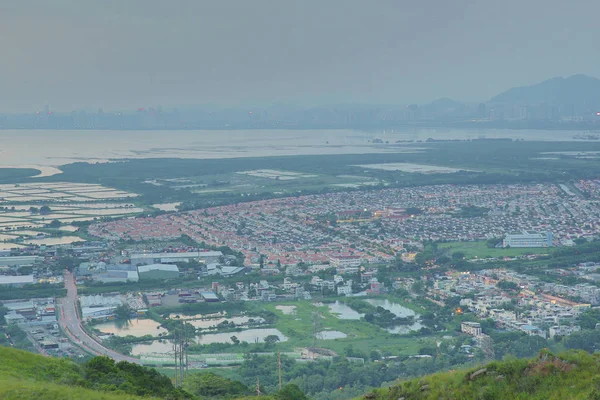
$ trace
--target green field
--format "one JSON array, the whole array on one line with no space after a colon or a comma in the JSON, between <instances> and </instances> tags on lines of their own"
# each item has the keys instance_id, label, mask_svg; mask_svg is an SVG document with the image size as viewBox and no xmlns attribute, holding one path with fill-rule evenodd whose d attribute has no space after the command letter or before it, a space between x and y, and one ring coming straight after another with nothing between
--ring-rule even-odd
<instances>
[{"instance_id":1,"label":"green field","mask_svg":"<svg viewBox=\"0 0 600 400\"><path fill-rule=\"evenodd\" d=\"M288 337L288 341L280 343L278 347L285 351L289 351L299 347L313 346L313 313L318 309L322 316L321 325L323 330L336 330L344 333L348 336L342 339L316 340L316 347L325 348L332 350L339 354L344 354L344 348L350 345L355 349L368 354L371 350L376 349L383 351L389 351L395 354L413 355L418 353L421 340L417 337L403 337L392 334L370 323L360 320L344 320L329 312L327 305L316 307L309 301L298 301L300 302L281 303L281 305L293 305L297 306L295 314L285 314L276 308L277 304L265 304L264 308L277 314L278 318L275 327Z\"/></svg>"},{"instance_id":2,"label":"green field","mask_svg":"<svg viewBox=\"0 0 600 400\"><path fill-rule=\"evenodd\" d=\"M511 257L529 254L548 254L549 250L548 248L489 248L486 246L486 242L480 241L474 242L461 242L439 243L438 246L439 249L449 249L450 253L459 252L464 252L466 259L483 258L488 258L492 257L496 258L507 257Z\"/></svg>"}]
</instances>

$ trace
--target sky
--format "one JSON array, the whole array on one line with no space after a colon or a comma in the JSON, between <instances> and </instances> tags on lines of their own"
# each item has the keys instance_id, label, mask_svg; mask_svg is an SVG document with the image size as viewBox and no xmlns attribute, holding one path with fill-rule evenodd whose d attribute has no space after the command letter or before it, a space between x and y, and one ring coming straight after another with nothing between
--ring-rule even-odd
<instances>
[{"instance_id":1,"label":"sky","mask_svg":"<svg viewBox=\"0 0 600 400\"><path fill-rule=\"evenodd\" d=\"M52 110L95 109L111 110L153 106L173 107L261 105L283 103L311 106L331 103L390 104L425 103L444 96L470 102L483 101L511 87L532 84L549 78L580 73L600 77L600 54L598 50L600 1L596 0L351 0L55 0L0 0L0 112L34 111L48 104Z\"/></svg>"}]
</instances>

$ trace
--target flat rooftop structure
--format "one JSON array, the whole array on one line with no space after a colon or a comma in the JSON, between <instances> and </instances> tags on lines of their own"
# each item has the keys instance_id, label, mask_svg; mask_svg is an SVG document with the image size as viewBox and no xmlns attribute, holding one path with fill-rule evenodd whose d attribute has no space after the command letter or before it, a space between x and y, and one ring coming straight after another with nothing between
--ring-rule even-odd
<instances>
[{"instance_id":1,"label":"flat rooftop structure","mask_svg":"<svg viewBox=\"0 0 600 400\"><path fill-rule=\"evenodd\" d=\"M42 258L38 256L5 256L0 258L0 266L13 266L32 265L42 260Z\"/></svg>"},{"instance_id":2,"label":"flat rooftop structure","mask_svg":"<svg viewBox=\"0 0 600 400\"><path fill-rule=\"evenodd\" d=\"M206 292L201 292L200 294L205 301L219 301L219 299L217 295L213 292L208 292L208 291Z\"/></svg>"},{"instance_id":3,"label":"flat rooftop structure","mask_svg":"<svg viewBox=\"0 0 600 400\"><path fill-rule=\"evenodd\" d=\"M219 251L194 251L194 252L154 253L135 253L130 256L132 266L151 262L169 263L172 262L187 262L194 259L215 259L221 257L223 254Z\"/></svg>"},{"instance_id":4,"label":"flat rooftop structure","mask_svg":"<svg viewBox=\"0 0 600 400\"><path fill-rule=\"evenodd\" d=\"M164 271L179 272L179 268L175 265L169 264L150 264L152 265L147 265L139 266L138 269L138 273L143 273L157 270Z\"/></svg>"},{"instance_id":5,"label":"flat rooftop structure","mask_svg":"<svg viewBox=\"0 0 600 400\"><path fill-rule=\"evenodd\" d=\"M2 303L2 306L12 311L27 310L34 309L34 305L33 301L7 301Z\"/></svg>"},{"instance_id":6,"label":"flat rooftop structure","mask_svg":"<svg viewBox=\"0 0 600 400\"><path fill-rule=\"evenodd\" d=\"M24 275L20 276L0 276L0 285L16 285L33 284L34 282L34 276L32 275Z\"/></svg>"}]
</instances>

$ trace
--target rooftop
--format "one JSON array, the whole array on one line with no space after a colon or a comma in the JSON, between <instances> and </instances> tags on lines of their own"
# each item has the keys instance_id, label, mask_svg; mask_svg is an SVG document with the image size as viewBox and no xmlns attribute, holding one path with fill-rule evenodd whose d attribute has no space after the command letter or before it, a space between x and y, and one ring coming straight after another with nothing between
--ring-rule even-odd
<instances>
[{"instance_id":1,"label":"rooftop","mask_svg":"<svg viewBox=\"0 0 600 400\"><path fill-rule=\"evenodd\" d=\"M32 275L24 275L20 276L0 276L0 285L3 284L9 285L12 284L33 284L34 282L34 276Z\"/></svg>"},{"instance_id":2,"label":"rooftop","mask_svg":"<svg viewBox=\"0 0 600 400\"><path fill-rule=\"evenodd\" d=\"M179 268L175 265L167 264L152 264L150 265L138 266L138 272L141 273L157 270L164 271L179 272Z\"/></svg>"}]
</instances>

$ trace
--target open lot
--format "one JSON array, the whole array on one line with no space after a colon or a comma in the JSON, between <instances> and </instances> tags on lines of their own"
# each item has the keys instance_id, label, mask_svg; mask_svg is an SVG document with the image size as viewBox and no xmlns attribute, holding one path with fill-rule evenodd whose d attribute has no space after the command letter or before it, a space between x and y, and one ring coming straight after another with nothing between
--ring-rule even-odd
<instances>
[{"instance_id":1,"label":"open lot","mask_svg":"<svg viewBox=\"0 0 600 400\"><path fill-rule=\"evenodd\" d=\"M265 178L277 180L289 180L305 178L314 178L318 175L305 174L289 171L274 170L266 169L262 170L246 171L236 172L239 174L257 177L261 178Z\"/></svg>"},{"instance_id":2,"label":"open lot","mask_svg":"<svg viewBox=\"0 0 600 400\"><path fill-rule=\"evenodd\" d=\"M472 242L460 242L442 243L438 244L438 248L442 248L449 249L451 253L458 252L464 252L466 259L481 258L492 258L511 257L528 254L547 254L549 250L548 248L488 248L485 242L481 241L474 241Z\"/></svg>"},{"instance_id":3,"label":"open lot","mask_svg":"<svg viewBox=\"0 0 600 400\"><path fill-rule=\"evenodd\" d=\"M289 352L295 348L312 346L314 342L317 347L330 349L342 355L346 346L351 345L356 349L367 353L374 349L384 351L388 350L408 355L417 354L419 345L418 338L414 337L403 337L391 334L384 330L370 323L360 320L342 319L330 311L327 305L320 304L315 307L312 301L299 301L291 303L270 303L262 305L265 309L276 313L278 317L275 327L281 331L289 340L278 345ZM320 331L335 331L344 333L347 337L339 339L313 339L313 325L316 310L320 315ZM281 307L282 306L296 305L295 313L284 312Z\"/></svg>"},{"instance_id":4,"label":"open lot","mask_svg":"<svg viewBox=\"0 0 600 400\"><path fill-rule=\"evenodd\" d=\"M435 173L455 173L461 170L460 169L444 167L442 166L427 165L410 163L384 163L382 164L373 164L355 165L356 167L360 167L370 169L382 170L387 171L398 171L412 173L434 174Z\"/></svg>"}]
</instances>

